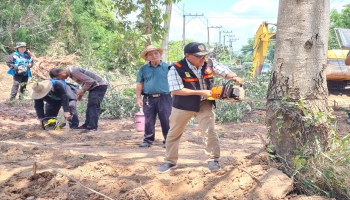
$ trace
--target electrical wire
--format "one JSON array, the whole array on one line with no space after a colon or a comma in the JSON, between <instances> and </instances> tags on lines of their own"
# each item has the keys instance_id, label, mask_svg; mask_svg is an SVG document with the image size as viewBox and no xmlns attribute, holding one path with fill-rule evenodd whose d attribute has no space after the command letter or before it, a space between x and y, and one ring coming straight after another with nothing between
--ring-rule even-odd
<instances>
[{"instance_id":1,"label":"electrical wire","mask_svg":"<svg viewBox=\"0 0 350 200\"><path fill-rule=\"evenodd\" d=\"M336 8L338 6L344 1L342 0L341 0L337 5L332 8L332 10Z\"/></svg>"},{"instance_id":2,"label":"electrical wire","mask_svg":"<svg viewBox=\"0 0 350 200\"><path fill-rule=\"evenodd\" d=\"M187 14L189 13L184 12L184 10L180 8L177 4L172 4L174 5L182 11L182 13Z\"/></svg>"}]
</instances>

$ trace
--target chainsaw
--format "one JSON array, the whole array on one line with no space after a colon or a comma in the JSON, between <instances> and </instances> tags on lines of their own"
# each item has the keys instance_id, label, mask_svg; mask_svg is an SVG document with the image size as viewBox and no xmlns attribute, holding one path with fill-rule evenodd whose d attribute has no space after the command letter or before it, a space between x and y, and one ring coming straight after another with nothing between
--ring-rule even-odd
<instances>
[{"instance_id":1,"label":"chainsaw","mask_svg":"<svg viewBox=\"0 0 350 200\"><path fill-rule=\"evenodd\" d=\"M243 88L241 84L240 86L232 84L235 80L234 78L231 78L220 86L214 86L211 90L211 97L208 98L208 100L212 100L216 99L219 100L223 100L231 102L239 102L244 100L245 94L244 88Z\"/></svg>"},{"instance_id":2,"label":"chainsaw","mask_svg":"<svg viewBox=\"0 0 350 200\"><path fill-rule=\"evenodd\" d=\"M45 130L59 130L65 126L67 124L65 123L60 124L57 118L58 117L46 117L42 119L42 128Z\"/></svg>"}]
</instances>

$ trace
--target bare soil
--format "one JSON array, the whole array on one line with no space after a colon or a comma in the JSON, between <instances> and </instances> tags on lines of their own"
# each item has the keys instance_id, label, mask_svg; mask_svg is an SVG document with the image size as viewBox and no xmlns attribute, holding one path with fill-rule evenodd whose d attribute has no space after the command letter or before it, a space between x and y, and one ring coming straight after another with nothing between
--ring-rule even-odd
<instances>
[{"instance_id":1,"label":"bare soil","mask_svg":"<svg viewBox=\"0 0 350 200\"><path fill-rule=\"evenodd\" d=\"M156 140L151 148L139 148L137 144L142 143L143 133L136 131L133 120L115 120L101 119L98 132L86 134L81 134L76 130L69 130L67 127L57 131L46 131L42 130L36 118L32 102L23 102L12 105L7 102L12 84L12 77L6 75L7 65L0 65L0 107L0 200L35 199L39 200L54 199L66 200L85 199L91 200L108 199L170 199L178 200L183 199L246 199L252 189L257 186L255 179L261 177L273 166L264 150L265 146L267 129L263 121L256 120L261 117L265 119L265 110L254 110L246 114L241 123L217 124L216 128L220 138L222 155L220 163L223 170L213 173L208 170L199 128L195 125L187 127L180 144L178 167L168 173L160 174L155 170L163 161L165 150L162 145L162 138L159 123L156 130ZM349 126L346 122L347 117L346 112L338 110L335 114L338 121L337 128L338 134L345 135ZM337 110L342 105L346 105L349 100L347 96L334 95L333 99L342 104L336 103Z\"/></svg>"}]
</instances>

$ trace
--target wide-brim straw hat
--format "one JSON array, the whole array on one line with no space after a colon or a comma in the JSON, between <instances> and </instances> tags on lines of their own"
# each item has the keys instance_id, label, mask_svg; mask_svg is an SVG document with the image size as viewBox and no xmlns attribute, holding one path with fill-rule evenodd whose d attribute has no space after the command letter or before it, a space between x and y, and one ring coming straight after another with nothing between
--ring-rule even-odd
<instances>
[{"instance_id":1,"label":"wide-brim straw hat","mask_svg":"<svg viewBox=\"0 0 350 200\"><path fill-rule=\"evenodd\" d=\"M141 52L140 56L142 56L140 57L146 60L146 54L153 51L158 51L161 55L163 54L163 50L162 48L158 48L152 45L148 45L150 46L147 46L145 50Z\"/></svg>"},{"instance_id":2,"label":"wide-brim straw hat","mask_svg":"<svg viewBox=\"0 0 350 200\"><path fill-rule=\"evenodd\" d=\"M27 47L26 43L24 42L17 42L16 45L15 49L16 47L16 49L20 47Z\"/></svg>"},{"instance_id":3,"label":"wide-brim straw hat","mask_svg":"<svg viewBox=\"0 0 350 200\"><path fill-rule=\"evenodd\" d=\"M34 85L32 87L32 92L31 90L30 97L33 99L40 99L44 97L48 94L52 87L52 82L49 80L45 80L40 82L34 83Z\"/></svg>"}]
</instances>

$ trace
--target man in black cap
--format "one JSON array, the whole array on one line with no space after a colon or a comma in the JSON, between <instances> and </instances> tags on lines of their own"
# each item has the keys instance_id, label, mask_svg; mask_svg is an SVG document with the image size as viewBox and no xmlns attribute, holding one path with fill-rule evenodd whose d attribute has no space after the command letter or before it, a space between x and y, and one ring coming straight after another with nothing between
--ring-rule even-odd
<instances>
[{"instance_id":1,"label":"man in black cap","mask_svg":"<svg viewBox=\"0 0 350 200\"><path fill-rule=\"evenodd\" d=\"M221 169L218 160L220 156L220 148L218 136L215 130L215 116L213 108L215 101L207 99L211 96L211 89L214 83L213 75L218 75L228 79L235 78L237 84L242 84L244 81L233 72L226 68L217 64L213 66L213 62L206 57L209 53L204 44L195 42L187 44L184 48L185 58L171 66L168 73L168 78L169 88L173 96L172 107L172 111L170 117L170 129L167 136L165 162L158 168L158 172L164 173L175 167L178 159L178 149L180 140L186 126L190 119L195 116L201 128L205 144L205 152L208 156L208 168L212 171L216 171Z\"/></svg>"}]
</instances>

